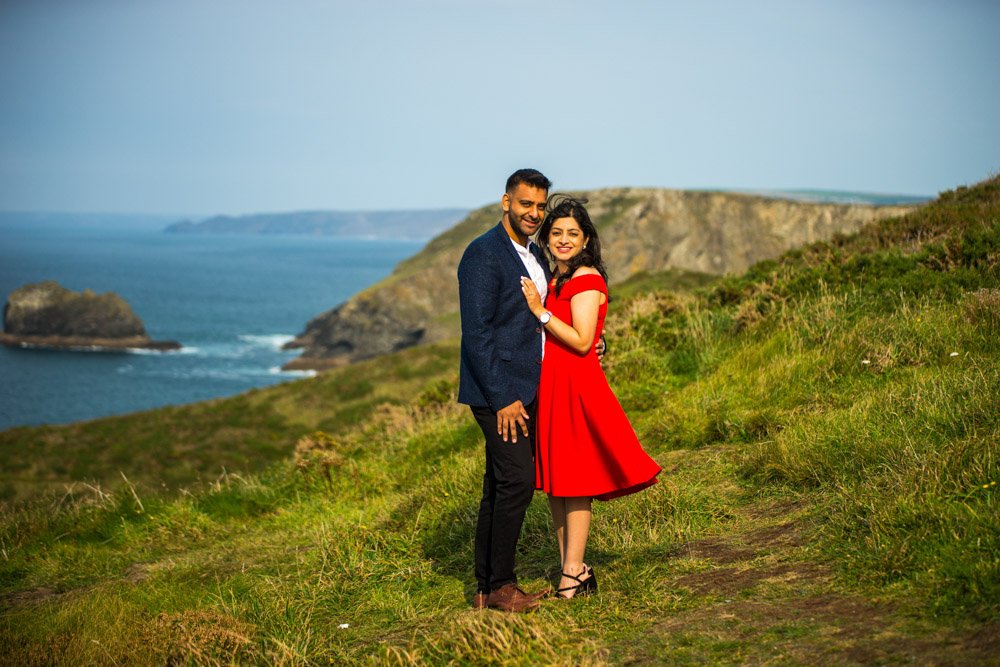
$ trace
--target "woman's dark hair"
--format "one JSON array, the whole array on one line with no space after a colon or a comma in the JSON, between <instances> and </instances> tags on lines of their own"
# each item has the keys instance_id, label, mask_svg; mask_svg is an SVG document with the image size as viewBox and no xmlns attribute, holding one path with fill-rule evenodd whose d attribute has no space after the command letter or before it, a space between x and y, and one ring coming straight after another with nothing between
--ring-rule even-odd
<instances>
[{"instance_id":1,"label":"woman's dark hair","mask_svg":"<svg viewBox=\"0 0 1000 667\"><path fill-rule=\"evenodd\" d=\"M608 277L601 254L600 240L597 232L584 205L588 200L561 194L555 194L549 197L546 207L546 216L536 236L550 260L555 261L548 247L548 238L554 221L561 218L570 217L576 221L587 240L586 247L569 261L567 271L558 277L554 289L557 296L563 286L571 277L575 270L582 266L594 267L607 283Z\"/></svg>"}]
</instances>

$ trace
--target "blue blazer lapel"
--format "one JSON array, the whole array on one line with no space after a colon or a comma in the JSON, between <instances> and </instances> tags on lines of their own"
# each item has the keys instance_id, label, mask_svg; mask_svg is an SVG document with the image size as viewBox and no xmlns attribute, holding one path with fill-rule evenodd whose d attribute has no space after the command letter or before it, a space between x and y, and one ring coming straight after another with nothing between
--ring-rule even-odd
<instances>
[{"instance_id":1,"label":"blue blazer lapel","mask_svg":"<svg viewBox=\"0 0 1000 667\"><path fill-rule=\"evenodd\" d=\"M517 276L524 275L526 271L523 262L514 247L513 242L509 236L501 221L494 229L494 236L495 242L502 246L506 251L506 255L509 259L508 265L508 269L514 272Z\"/></svg>"}]
</instances>

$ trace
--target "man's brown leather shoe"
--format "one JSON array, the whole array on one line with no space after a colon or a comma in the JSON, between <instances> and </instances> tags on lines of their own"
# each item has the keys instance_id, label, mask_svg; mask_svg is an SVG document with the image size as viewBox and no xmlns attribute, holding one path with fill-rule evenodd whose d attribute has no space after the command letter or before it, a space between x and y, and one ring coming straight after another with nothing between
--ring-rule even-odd
<instances>
[{"instance_id":1,"label":"man's brown leather shoe","mask_svg":"<svg viewBox=\"0 0 1000 667\"><path fill-rule=\"evenodd\" d=\"M481 610L487 608L487 603L489 594L484 592L476 592L474 596L472 601L472 605L473 609L477 610Z\"/></svg>"},{"instance_id":2,"label":"man's brown leather shoe","mask_svg":"<svg viewBox=\"0 0 1000 667\"><path fill-rule=\"evenodd\" d=\"M487 602L488 608L517 613L532 611L540 605L538 594L533 595L525 593L515 583L510 583L492 591L489 596Z\"/></svg>"},{"instance_id":3,"label":"man's brown leather shoe","mask_svg":"<svg viewBox=\"0 0 1000 667\"><path fill-rule=\"evenodd\" d=\"M552 588L549 587L534 593L526 593L531 597L536 600L540 600L549 596L552 592Z\"/></svg>"}]
</instances>

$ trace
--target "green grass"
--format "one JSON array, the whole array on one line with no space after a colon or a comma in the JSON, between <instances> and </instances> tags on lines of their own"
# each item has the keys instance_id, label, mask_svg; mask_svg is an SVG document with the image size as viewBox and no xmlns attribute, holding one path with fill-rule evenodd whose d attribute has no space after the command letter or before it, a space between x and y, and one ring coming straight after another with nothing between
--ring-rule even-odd
<instances>
[{"instance_id":1,"label":"green grass","mask_svg":"<svg viewBox=\"0 0 1000 667\"><path fill-rule=\"evenodd\" d=\"M630 299L640 295L652 292L669 290L681 292L687 292L699 287L703 287L715 281L717 277L706 274L681 270L666 270L668 271L650 272L643 271L634 274L624 281L615 284L613 290L613 298L620 299Z\"/></svg>"},{"instance_id":2,"label":"green grass","mask_svg":"<svg viewBox=\"0 0 1000 667\"><path fill-rule=\"evenodd\" d=\"M316 429L336 433L348 431L381 407L409 402L430 381L458 376L454 360L458 347L457 340L405 351L382 361L360 363L314 378L248 392L235 397L62 426L26 427L0 431L0 453L4 474L0 484L0 500L12 504L44 492L57 497L67 494L67 488L83 482L110 492L123 484L122 474L146 493L175 493L181 489L208 485L227 471L258 472L290 456L297 438Z\"/></svg>"},{"instance_id":3,"label":"green grass","mask_svg":"<svg viewBox=\"0 0 1000 667\"><path fill-rule=\"evenodd\" d=\"M665 468L660 484L636 496L596 505L588 559L598 572L601 594L519 617L469 611L473 534L482 469L481 434L465 408L456 405L456 342L411 350L235 398L58 428L18 429L0 434L6 497L0 529L0 663L395 664L817 663L986 662L995 659L1000 613L1000 367L1000 178L953 192L908 216L755 266L744 275L706 283L673 275L637 277L618 290L608 324L608 376L647 449ZM529 507L518 556L522 583L533 590L552 580L559 565L543 497Z\"/></svg>"}]
</instances>

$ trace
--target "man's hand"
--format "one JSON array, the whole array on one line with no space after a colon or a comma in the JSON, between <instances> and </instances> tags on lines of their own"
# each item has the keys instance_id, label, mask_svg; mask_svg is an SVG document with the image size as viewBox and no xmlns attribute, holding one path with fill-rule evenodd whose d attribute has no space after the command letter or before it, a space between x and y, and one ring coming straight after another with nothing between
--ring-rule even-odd
<instances>
[{"instance_id":1,"label":"man's hand","mask_svg":"<svg viewBox=\"0 0 1000 667\"><path fill-rule=\"evenodd\" d=\"M599 340L595 348L596 353L598 357L600 363L603 363L603 359L605 354L607 350L607 346L606 341L604 335L602 335Z\"/></svg>"},{"instance_id":2,"label":"man's hand","mask_svg":"<svg viewBox=\"0 0 1000 667\"><path fill-rule=\"evenodd\" d=\"M497 422L498 434L501 434L505 443L508 439L509 434L512 442L517 443L517 427L519 424L526 438L529 434L527 423L529 416L520 400L518 400L497 412Z\"/></svg>"}]
</instances>

